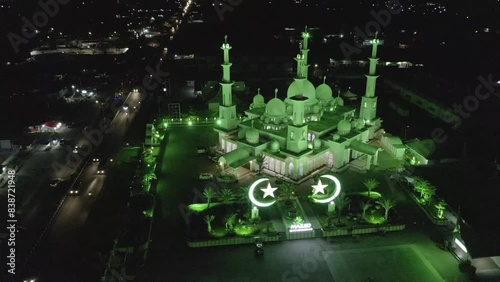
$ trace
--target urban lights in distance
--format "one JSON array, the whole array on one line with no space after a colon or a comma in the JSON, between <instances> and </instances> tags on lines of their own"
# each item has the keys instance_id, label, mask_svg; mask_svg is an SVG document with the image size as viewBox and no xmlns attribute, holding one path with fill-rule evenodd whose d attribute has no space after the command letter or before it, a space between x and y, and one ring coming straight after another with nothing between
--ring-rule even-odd
<instances>
[{"instance_id":1,"label":"urban lights in distance","mask_svg":"<svg viewBox=\"0 0 500 282\"><path fill-rule=\"evenodd\" d=\"M322 175L318 181L317 185L312 185L313 191L312 198L315 202L320 203L329 203L333 201L340 193L341 189L341 185L339 180L335 176L327 174L328 175ZM322 182L322 178L327 181L324 183Z\"/></svg>"}]
</instances>

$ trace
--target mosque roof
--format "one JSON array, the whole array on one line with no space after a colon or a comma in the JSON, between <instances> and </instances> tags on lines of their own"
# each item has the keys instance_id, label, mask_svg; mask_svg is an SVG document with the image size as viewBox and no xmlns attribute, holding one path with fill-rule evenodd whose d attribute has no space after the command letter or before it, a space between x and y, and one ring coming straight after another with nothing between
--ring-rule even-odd
<instances>
[{"instance_id":1,"label":"mosque roof","mask_svg":"<svg viewBox=\"0 0 500 282\"><path fill-rule=\"evenodd\" d=\"M287 97L289 98L297 95L301 95L309 98L312 99L316 98L316 90L314 86L309 80L305 79L297 79L293 82L292 82L288 88L287 93Z\"/></svg>"},{"instance_id":2,"label":"mosque roof","mask_svg":"<svg viewBox=\"0 0 500 282\"><path fill-rule=\"evenodd\" d=\"M280 99L275 97L268 102L265 109L265 114L274 117L281 117L286 116L286 106L284 102Z\"/></svg>"}]
</instances>

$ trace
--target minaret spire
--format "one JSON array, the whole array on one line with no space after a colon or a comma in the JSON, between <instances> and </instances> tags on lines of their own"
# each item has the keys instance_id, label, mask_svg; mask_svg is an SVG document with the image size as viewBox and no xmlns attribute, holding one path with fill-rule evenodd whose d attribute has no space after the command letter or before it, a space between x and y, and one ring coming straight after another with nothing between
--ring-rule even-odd
<instances>
[{"instance_id":1,"label":"minaret spire","mask_svg":"<svg viewBox=\"0 0 500 282\"><path fill-rule=\"evenodd\" d=\"M275 88L275 98L277 98L278 88Z\"/></svg>"},{"instance_id":2,"label":"minaret spire","mask_svg":"<svg viewBox=\"0 0 500 282\"><path fill-rule=\"evenodd\" d=\"M238 121L236 117L236 106L232 102L232 87L234 83L231 79L230 73L230 69L232 65L230 61L229 52L232 48L227 40L227 34L224 37L224 44L223 42L221 48L223 51L223 63L221 64L223 71L222 77L222 81L220 82L222 95L222 102L219 106L219 118L218 127L228 131L229 130L234 130L237 126Z\"/></svg>"},{"instance_id":3,"label":"minaret spire","mask_svg":"<svg viewBox=\"0 0 500 282\"><path fill-rule=\"evenodd\" d=\"M224 56L224 60L222 64L221 65L223 69L223 73L221 85L222 85L223 103L224 106L231 106L232 104L232 87L233 83L231 80L230 69L232 65L230 61L229 52L232 48L227 41L227 35L225 35L224 38L224 43L223 43L221 48L223 51Z\"/></svg>"},{"instance_id":4,"label":"minaret spire","mask_svg":"<svg viewBox=\"0 0 500 282\"><path fill-rule=\"evenodd\" d=\"M324 76L323 79L323 84L326 84L326 76Z\"/></svg>"},{"instance_id":5,"label":"minaret spire","mask_svg":"<svg viewBox=\"0 0 500 282\"><path fill-rule=\"evenodd\" d=\"M302 32L303 44L301 44L301 52L303 56L302 73L302 74L307 80L308 76L308 69L310 65L308 63L308 51L309 53L308 45L308 41L310 37L310 33L308 32L308 28L309 27L305 26L305 30L306 31Z\"/></svg>"},{"instance_id":6,"label":"minaret spire","mask_svg":"<svg viewBox=\"0 0 500 282\"><path fill-rule=\"evenodd\" d=\"M366 86L365 94L362 98L360 109L360 117L366 121L372 121L376 116L377 97L375 96L376 82L378 76L376 73L376 67L379 59L377 57L377 46L381 43L378 37L378 31L375 35L374 39L370 40L370 42L372 45L372 53L369 59L370 62L369 67L369 71L367 75L365 75L367 79Z\"/></svg>"}]
</instances>

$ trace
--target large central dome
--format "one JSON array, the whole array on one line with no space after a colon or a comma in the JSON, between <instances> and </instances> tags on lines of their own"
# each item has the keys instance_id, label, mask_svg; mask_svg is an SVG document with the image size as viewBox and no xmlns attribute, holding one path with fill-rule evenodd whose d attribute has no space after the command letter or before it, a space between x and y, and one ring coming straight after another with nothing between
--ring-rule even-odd
<instances>
[{"instance_id":1,"label":"large central dome","mask_svg":"<svg viewBox=\"0 0 500 282\"><path fill-rule=\"evenodd\" d=\"M290 98L297 95L301 95L309 98L310 99L315 99L316 97L316 90L314 86L309 80L305 79L296 79L289 87L287 93L287 97Z\"/></svg>"},{"instance_id":2,"label":"large central dome","mask_svg":"<svg viewBox=\"0 0 500 282\"><path fill-rule=\"evenodd\" d=\"M267 116L274 117L282 117L286 115L286 107L284 102L278 98L272 98L267 104L265 109L265 113Z\"/></svg>"}]
</instances>

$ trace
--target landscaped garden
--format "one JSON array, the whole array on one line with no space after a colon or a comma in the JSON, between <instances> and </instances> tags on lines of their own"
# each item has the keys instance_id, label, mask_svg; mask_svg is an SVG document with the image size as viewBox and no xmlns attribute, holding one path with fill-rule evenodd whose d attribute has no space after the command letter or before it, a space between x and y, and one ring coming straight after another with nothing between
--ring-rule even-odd
<instances>
[{"instance_id":1,"label":"landscaped garden","mask_svg":"<svg viewBox=\"0 0 500 282\"><path fill-rule=\"evenodd\" d=\"M311 197L310 204L317 216L324 230L331 230L337 228L350 228L372 226L377 226L390 223L395 223L399 217L393 211L397 204L393 199L384 196L375 190L380 186L380 182L373 178L369 178L363 181L363 185L366 191L358 192L340 193L332 203L325 204L317 201L318 197L315 198Z\"/></svg>"}]
</instances>

